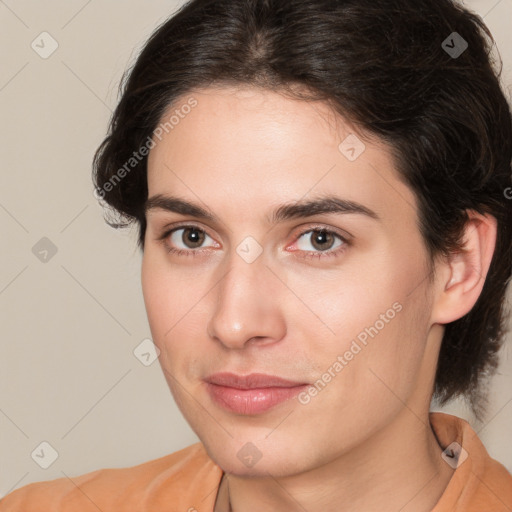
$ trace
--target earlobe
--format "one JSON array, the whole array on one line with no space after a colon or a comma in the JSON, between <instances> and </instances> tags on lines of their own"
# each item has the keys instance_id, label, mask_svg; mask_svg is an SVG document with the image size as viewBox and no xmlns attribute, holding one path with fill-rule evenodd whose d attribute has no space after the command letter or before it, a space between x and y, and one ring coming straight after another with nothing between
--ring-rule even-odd
<instances>
[{"instance_id":1,"label":"earlobe","mask_svg":"<svg viewBox=\"0 0 512 512\"><path fill-rule=\"evenodd\" d=\"M466 224L463 237L464 243L462 251L452 254L441 264L443 271L438 273L438 282L440 291L436 296L432 311L432 323L446 324L455 321L469 312L473 307L481 293L489 268L495 248L497 228L497 221L493 216L480 214L473 211L468 211L469 220Z\"/></svg>"}]
</instances>

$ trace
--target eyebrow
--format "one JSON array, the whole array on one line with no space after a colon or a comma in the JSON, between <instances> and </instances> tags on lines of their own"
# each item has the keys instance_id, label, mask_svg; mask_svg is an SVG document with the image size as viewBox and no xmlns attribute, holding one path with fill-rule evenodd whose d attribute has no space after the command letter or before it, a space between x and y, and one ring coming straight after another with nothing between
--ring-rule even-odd
<instances>
[{"instance_id":1,"label":"eyebrow","mask_svg":"<svg viewBox=\"0 0 512 512\"><path fill-rule=\"evenodd\" d=\"M299 218L306 218L314 215L329 214L358 214L366 216L375 220L381 220L377 213L362 204L332 195L328 195L322 197L310 200L303 200L295 202L282 204L272 211L271 217L267 217L267 221L271 224ZM215 222L217 220L214 214L210 211L198 205L174 196L157 194L146 200L144 209L146 214L152 210L162 210L195 217Z\"/></svg>"}]
</instances>

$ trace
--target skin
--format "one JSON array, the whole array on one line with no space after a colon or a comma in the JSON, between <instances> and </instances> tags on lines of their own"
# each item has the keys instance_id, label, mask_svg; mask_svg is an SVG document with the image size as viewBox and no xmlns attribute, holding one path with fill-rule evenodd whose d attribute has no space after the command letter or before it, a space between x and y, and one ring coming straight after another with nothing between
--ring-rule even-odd
<instances>
[{"instance_id":1,"label":"skin","mask_svg":"<svg viewBox=\"0 0 512 512\"><path fill-rule=\"evenodd\" d=\"M159 360L172 393L182 413L215 461L225 472L215 509L241 511L429 511L434 507L452 475L429 424L428 415L443 326L468 312L479 296L495 244L494 219L472 214L467 231L467 253L437 261L433 279L419 229L415 194L399 179L388 146L377 140L358 133L367 149L352 162L337 147L355 128L322 103L300 101L257 88L225 86L198 90L180 99L169 112L193 96L199 103L150 152L148 163L149 196L171 194L209 209L217 219L212 221L155 208L148 210L141 283L153 339L161 352ZM227 371L240 374L265 373L313 385L351 345L352 341L397 303L402 307L308 404L293 398L259 415L234 414L213 403L203 379L212 373ZM379 220L356 213L329 213L270 224L267 217L279 205L333 193L372 209ZM326 250L344 249L336 256L322 257L310 230L323 228L344 235L348 244L337 238L323 244ZM192 225L207 233L198 250L181 230L159 241L166 228ZM237 247L248 235L256 239L264 251L250 264L237 253ZM252 468L242 464L236 453L250 441L263 456ZM190 252L180 255L168 252L168 246Z\"/></svg>"}]
</instances>

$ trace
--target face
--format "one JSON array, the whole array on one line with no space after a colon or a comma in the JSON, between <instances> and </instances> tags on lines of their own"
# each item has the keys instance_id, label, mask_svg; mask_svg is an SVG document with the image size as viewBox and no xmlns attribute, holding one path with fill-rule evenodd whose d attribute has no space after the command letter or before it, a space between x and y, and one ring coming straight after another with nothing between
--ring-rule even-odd
<instances>
[{"instance_id":1,"label":"face","mask_svg":"<svg viewBox=\"0 0 512 512\"><path fill-rule=\"evenodd\" d=\"M204 88L181 98L172 108L173 112L194 98L194 108L181 108L180 120L158 138L148 158L149 204L142 271L143 292L154 343L160 348L160 363L177 405L214 460L229 474L286 476L325 464L361 445L394 420L406 406L417 407L429 400L435 361L430 322L431 304L426 251L418 229L416 200L410 189L400 180L386 145L355 133L352 127L323 104L289 99L277 93L250 88Z\"/></svg>"}]
</instances>

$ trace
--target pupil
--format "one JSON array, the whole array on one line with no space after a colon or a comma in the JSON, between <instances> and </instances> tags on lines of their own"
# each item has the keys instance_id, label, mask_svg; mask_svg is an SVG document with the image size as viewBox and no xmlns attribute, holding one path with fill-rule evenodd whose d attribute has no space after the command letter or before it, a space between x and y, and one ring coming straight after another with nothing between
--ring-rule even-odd
<instances>
[{"instance_id":1,"label":"pupil","mask_svg":"<svg viewBox=\"0 0 512 512\"><path fill-rule=\"evenodd\" d=\"M200 232L198 229L194 228L190 228L186 230L187 233L185 242L187 242L192 245L201 245L202 241L202 237ZM185 231L184 234L185 236Z\"/></svg>"},{"instance_id":2,"label":"pupil","mask_svg":"<svg viewBox=\"0 0 512 512\"><path fill-rule=\"evenodd\" d=\"M325 245L323 248L322 245L323 245L327 242L330 236L326 231L317 231L317 235L314 238L314 243L320 245L319 249L325 249Z\"/></svg>"}]
</instances>

